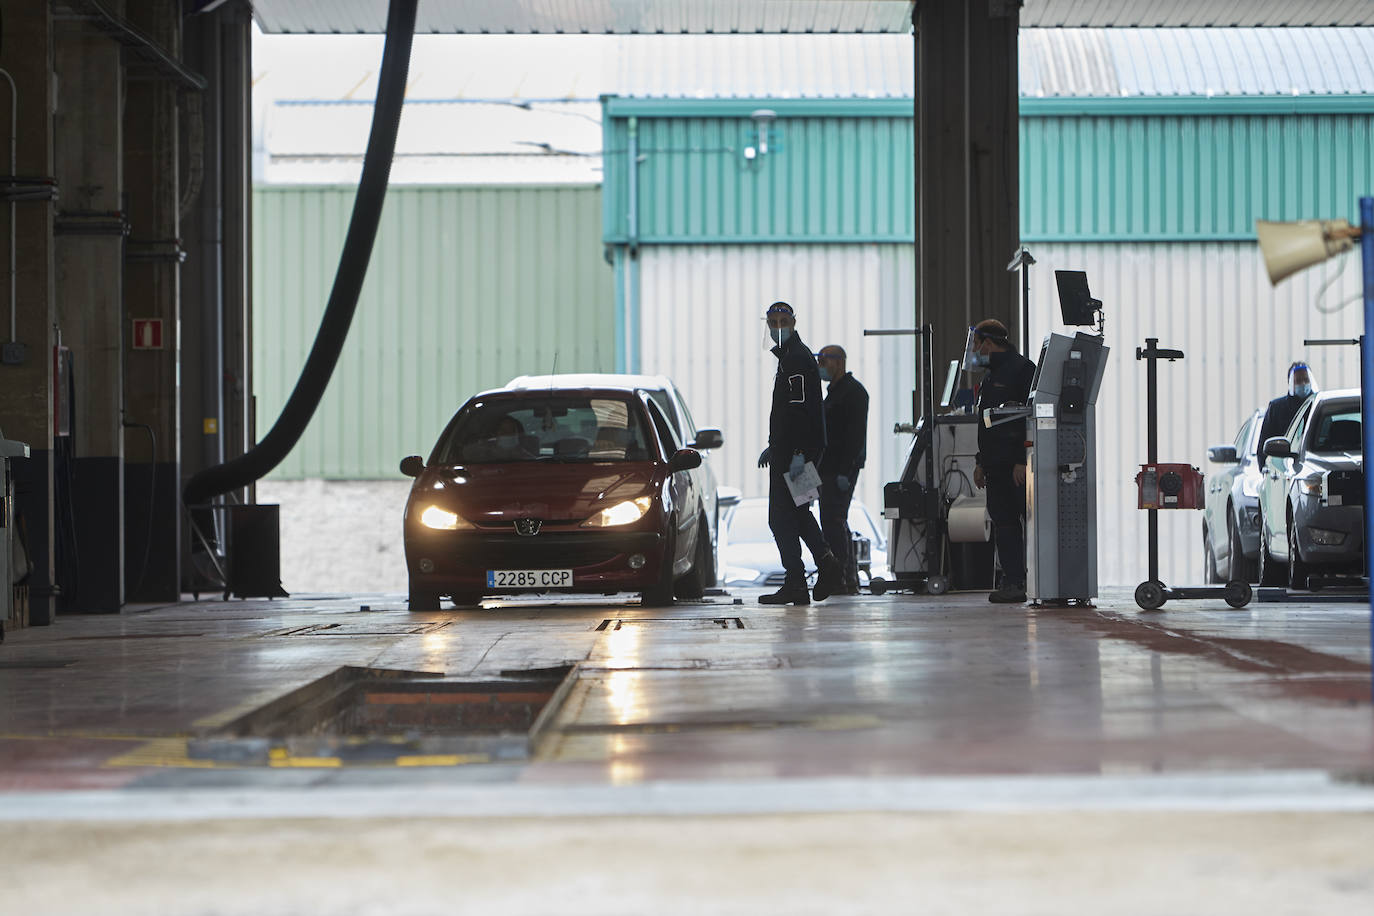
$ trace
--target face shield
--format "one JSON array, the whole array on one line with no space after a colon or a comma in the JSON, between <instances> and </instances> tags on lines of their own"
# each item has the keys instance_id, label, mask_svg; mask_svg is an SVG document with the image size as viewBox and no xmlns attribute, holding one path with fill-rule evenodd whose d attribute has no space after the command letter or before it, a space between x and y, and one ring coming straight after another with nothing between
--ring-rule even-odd
<instances>
[{"instance_id":1,"label":"face shield","mask_svg":"<svg viewBox=\"0 0 1374 916\"><path fill-rule=\"evenodd\" d=\"M1308 365L1304 363L1295 363L1290 367L1288 375L1288 395L1296 397L1306 397L1319 389L1314 375Z\"/></svg>"},{"instance_id":2,"label":"face shield","mask_svg":"<svg viewBox=\"0 0 1374 916\"><path fill-rule=\"evenodd\" d=\"M975 329L971 327L968 332L963 363L964 370L975 371L985 368L988 364L986 356L974 352L981 342L977 338Z\"/></svg>"}]
</instances>

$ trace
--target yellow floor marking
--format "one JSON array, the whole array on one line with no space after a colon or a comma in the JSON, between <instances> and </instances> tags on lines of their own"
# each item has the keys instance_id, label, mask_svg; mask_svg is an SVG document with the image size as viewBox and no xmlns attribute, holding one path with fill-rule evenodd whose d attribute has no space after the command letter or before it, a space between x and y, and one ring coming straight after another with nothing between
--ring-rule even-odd
<instances>
[{"instance_id":1,"label":"yellow floor marking","mask_svg":"<svg viewBox=\"0 0 1374 916\"><path fill-rule=\"evenodd\" d=\"M489 756L485 754L454 754L452 755L404 755L396 757L394 761L396 766L453 766L470 763L484 763L489 761Z\"/></svg>"},{"instance_id":2,"label":"yellow floor marking","mask_svg":"<svg viewBox=\"0 0 1374 916\"><path fill-rule=\"evenodd\" d=\"M214 761L192 759L187 756L188 738L160 738L151 740L127 752L108 759L104 765L110 767L161 767L212 768L220 765Z\"/></svg>"},{"instance_id":3,"label":"yellow floor marking","mask_svg":"<svg viewBox=\"0 0 1374 916\"><path fill-rule=\"evenodd\" d=\"M342 767L342 759L335 757L296 757L286 756L278 757L274 756L269 761L270 767L335 768Z\"/></svg>"}]
</instances>

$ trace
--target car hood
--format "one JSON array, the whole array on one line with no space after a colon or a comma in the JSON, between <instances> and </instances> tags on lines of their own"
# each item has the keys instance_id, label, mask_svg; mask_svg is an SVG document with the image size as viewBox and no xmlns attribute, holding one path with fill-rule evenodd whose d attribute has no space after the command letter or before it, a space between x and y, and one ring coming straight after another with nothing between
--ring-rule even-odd
<instances>
[{"instance_id":1,"label":"car hood","mask_svg":"<svg viewBox=\"0 0 1374 916\"><path fill-rule=\"evenodd\" d=\"M653 465L644 463L626 464L521 462L506 464L467 465L427 471L417 482L412 499L424 492L456 511L465 519L479 526L500 524L522 518L536 518L546 521L582 521L601 508L650 493L654 479Z\"/></svg>"},{"instance_id":2,"label":"car hood","mask_svg":"<svg viewBox=\"0 0 1374 916\"><path fill-rule=\"evenodd\" d=\"M1324 470L1359 470L1362 466L1362 457L1359 451L1337 452L1307 453L1305 463Z\"/></svg>"},{"instance_id":3,"label":"car hood","mask_svg":"<svg viewBox=\"0 0 1374 916\"><path fill-rule=\"evenodd\" d=\"M783 568L777 546L774 542L729 543L721 553L720 566L726 566L753 569L763 573Z\"/></svg>"}]
</instances>

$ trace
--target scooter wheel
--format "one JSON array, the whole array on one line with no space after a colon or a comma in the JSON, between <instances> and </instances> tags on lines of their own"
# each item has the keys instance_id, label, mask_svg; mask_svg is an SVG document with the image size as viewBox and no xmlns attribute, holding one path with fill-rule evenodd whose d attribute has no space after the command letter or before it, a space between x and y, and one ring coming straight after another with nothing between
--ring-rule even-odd
<instances>
[{"instance_id":1,"label":"scooter wheel","mask_svg":"<svg viewBox=\"0 0 1374 916\"><path fill-rule=\"evenodd\" d=\"M1156 610L1162 607L1167 599L1165 587L1161 582L1150 580L1139 584L1135 590L1134 597L1138 606L1145 610Z\"/></svg>"},{"instance_id":2,"label":"scooter wheel","mask_svg":"<svg viewBox=\"0 0 1374 916\"><path fill-rule=\"evenodd\" d=\"M926 583L928 593L934 595L941 595L947 592L949 588L949 581L948 577L941 575L933 575L928 578Z\"/></svg>"},{"instance_id":3,"label":"scooter wheel","mask_svg":"<svg viewBox=\"0 0 1374 916\"><path fill-rule=\"evenodd\" d=\"M1226 603L1233 608L1243 608L1252 600L1253 591L1249 583L1242 581L1231 581L1226 584L1223 591L1223 597Z\"/></svg>"}]
</instances>

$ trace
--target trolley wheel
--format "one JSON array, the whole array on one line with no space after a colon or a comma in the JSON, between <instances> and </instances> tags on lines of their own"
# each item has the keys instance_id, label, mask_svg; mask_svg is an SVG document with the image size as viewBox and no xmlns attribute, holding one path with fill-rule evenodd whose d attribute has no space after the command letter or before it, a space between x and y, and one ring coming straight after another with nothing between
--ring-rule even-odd
<instances>
[{"instance_id":1,"label":"trolley wheel","mask_svg":"<svg viewBox=\"0 0 1374 916\"><path fill-rule=\"evenodd\" d=\"M1155 580L1150 580L1139 584L1135 590L1134 597L1138 606L1145 610L1156 610L1162 607L1167 599L1165 585Z\"/></svg>"},{"instance_id":2,"label":"trolley wheel","mask_svg":"<svg viewBox=\"0 0 1374 916\"><path fill-rule=\"evenodd\" d=\"M870 580L869 585L870 593L874 595L883 595L888 589L889 585L885 579L878 577Z\"/></svg>"},{"instance_id":3,"label":"trolley wheel","mask_svg":"<svg viewBox=\"0 0 1374 916\"><path fill-rule=\"evenodd\" d=\"M928 578L926 583L928 593L934 595L942 595L948 591L950 583L948 577L941 575L933 575Z\"/></svg>"},{"instance_id":4,"label":"trolley wheel","mask_svg":"<svg viewBox=\"0 0 1374 916\"><path fill-rule=\"evenodd\" d=\"M1224 586L1223 597L1226 603L1232 607L1237 609L1245 607L1252 599L1253 591L1249 583L1233 579Z\"/></svg>"}]
</instances>

